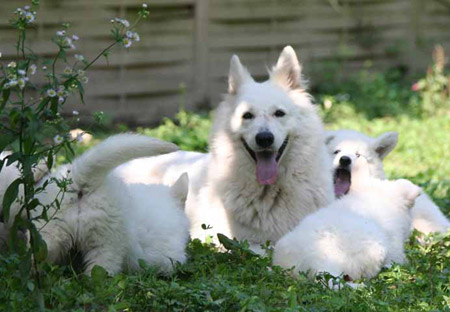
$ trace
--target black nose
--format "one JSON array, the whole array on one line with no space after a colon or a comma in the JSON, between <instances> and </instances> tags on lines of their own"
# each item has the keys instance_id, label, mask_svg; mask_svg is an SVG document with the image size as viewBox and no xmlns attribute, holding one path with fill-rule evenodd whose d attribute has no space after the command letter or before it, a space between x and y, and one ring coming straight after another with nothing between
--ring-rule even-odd
<instances>
[{"instance_id":1,"label":"black nose","mask_svg":"<svg viewBox=\"0 0 450 312\"><path fill-rule=\"evenodd\" d=\"M351 164L351 158L347 156L342 156L339 161L340 165L345 166L347 166Z\"/></svg>"},{"instance_id":2,"label":"black nose","mask_svg":"<svg viewBox=\"0 0 450 312\"><path fill-rule=\"evenodd\" d=\"M274 140L274 136L271 132L265 131L266 132L261 132L257 134L255 138L257 145L263 148L265 148L269 147L273 144Z\"/></svg>"}]
</instances>

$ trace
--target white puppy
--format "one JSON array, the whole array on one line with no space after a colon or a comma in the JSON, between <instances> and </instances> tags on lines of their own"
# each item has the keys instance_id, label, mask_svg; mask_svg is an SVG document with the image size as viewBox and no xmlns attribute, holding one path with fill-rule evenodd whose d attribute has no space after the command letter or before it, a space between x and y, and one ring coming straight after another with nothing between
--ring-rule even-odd
<instances>
[{"instance_id":1,"label":"white puppy","mask_svg":"<svg viewBox=\"0 0 450 312\"><path fill-rule=\"evenodd\" d=\"M299 271L308 272L311 277L320 272L328 272L335 276L343 275L348 280L374 277L384 265L389 265L393 262L400 263L405 262L404 247L404 242L410 234L410 227L411 221L410 210L421 189L405 179L393 181L375 179L369 176L365 159L361 157L356 163L362 163L361 166L356 165L354 169L353 178L359 182L357 187L352 187L348 195L304 218L295 229L279 240L275 247L274 258L274 263L285 268L293 268L293 275L297 276Z\"/></svg>"},{"instance_id":2,"label":"white puppy","mask_svg":"<svg viewBox=\"0 0 450 312\"><path fill-rule=\"evenodd\" d=\"M121 134L109 138L74 160L73 164L61 166L55 173L44 178L40 185L46 181L55 181L70 180L67 191L62 195L56 183L50 183L43 192L36 195L41 204L32 213L32 217L38 217L45 208L51 220L47 223L39 219L34 222L48 248L48 258L51 263L62 262L72 248L76 249L82 253L86 273L90 272L94 265L100 265L110 273L115 273L127 268L138 269L137 259L141 258L149 264L159 267L162 272L171 272L171 261L185 261L184 248L187 242L189 225L181 205L187 194L188 181L186 176L182 176L173 186L128 184L121 177L121 171L110 173L115 167L136 157L150 156L174 151L178 148L173 144L144 136L128 134ZM19 205L15 203L12 210L12 216L18 213ZM56 197L61 202L58 209L54 202Z\"/></svg>"},{"instance_id":3,"label":"white puppy","mask_svg":"<svg viewBox=\"0 0 450 312\"><path fill-rule=\"evenodd\" d=\"M334 177L335 193L337 197L341 196L347 193L350 188L354 183L352 179L352 167L354 160L363 155L367 160L369 171L372 176L381 179L385 178L382 161L396 146L398 139L398 134L395 132L386 132L375 139L359 132L351 130L340 130L338 131L328 131L326 142L330 153L334 155L333 166L334 164ZM417 200L412 210L413 220L413 227L421 232L427 234L431 232L444 232L450 229L450 222L444 215L436 204L424 193Z\"/></svg>"},{"instance_id":4,"label":"white puppy","mask_svg":"<svg viewBox=\"0 0 450 312\"><path fill-rule=\"evenodd\" d=\"M175 262L183 263L186 261L185 248L189 239L189 221L184 211L185 203L188 192L189 179L186 173L182 174L180 178L170 187L160 184L128 183L125 177L133 172L133 166L128 163L117 168L108 179L107 183L113 199L117 201L123 211L125 226L128 236L128 246L123 269L135 271L140 268L138 260L142 259L148 264L158 267L159 271L163 273L171 273Z\"/></svg>"}]
</instances>

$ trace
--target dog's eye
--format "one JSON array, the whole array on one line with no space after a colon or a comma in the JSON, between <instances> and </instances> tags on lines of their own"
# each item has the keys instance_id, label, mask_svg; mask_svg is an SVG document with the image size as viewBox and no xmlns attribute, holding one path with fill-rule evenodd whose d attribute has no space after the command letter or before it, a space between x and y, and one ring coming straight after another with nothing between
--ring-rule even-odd
<instances>
[{"instance_id":1,"label":"dog's eye","mask_svg":"<svg viewBox=\"0 0 450 312\"><path fill-rule=\"evenodd\" d=\"M357 153L355 154L358 159L361 155L360 154L360 153Z\"/></svg>"},{"instance_id":2,"label":"dog's eye","mask_svg":"<svg viewBox=\"0 0 450 312\"><path fill-rule=\"evenodd\" d=\"M244 113L242 117L244 119L248 119L246 120L254 118L254 115L252 113L248 112L247 112L245 113Z\"/></svg>"},{"instance_id":3,"label":"dog's eye","mask_svg":"<svg viewBox=\"0 0 450 312\"><path fill-rule=\"evenodd\" d=\"M339 153L340 151L341 150L336 150L336 152L335 150L333 154L335 155Z\"/></svg>"},{"instance_id":4,"label":"dog's eye","mask_svg":"<svg viewBox=\"0 0 450 312\"><path fill-rule=\"evenodd\" d=\"M280 110L276 110L274 114L274 116L278 117L282 117L286 115L286 113L284 111Z\"/></svg>"}]
</instances>

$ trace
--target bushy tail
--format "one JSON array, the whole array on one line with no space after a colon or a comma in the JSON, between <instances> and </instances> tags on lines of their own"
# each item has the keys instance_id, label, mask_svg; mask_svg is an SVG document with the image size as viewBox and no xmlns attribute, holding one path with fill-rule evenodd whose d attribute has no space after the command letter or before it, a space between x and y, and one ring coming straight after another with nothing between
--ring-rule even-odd
<instances>
[{"instance_id":1,"label":"bushy tail","mask_svg":"<svg viewBox=\"0 0 450 312\"><path fill-rule=\"evenodd\" d=\"M77 184L80 188L87 189L94 189L100 186L103 182L107 174L114 168L123 163L136 158L153 156L173 152L179 149L176 145L143 135L131 134L118 134L107 139L92 148L74 160L72 172L73 178L73 182Z\"/></svg>"}]
</instances>

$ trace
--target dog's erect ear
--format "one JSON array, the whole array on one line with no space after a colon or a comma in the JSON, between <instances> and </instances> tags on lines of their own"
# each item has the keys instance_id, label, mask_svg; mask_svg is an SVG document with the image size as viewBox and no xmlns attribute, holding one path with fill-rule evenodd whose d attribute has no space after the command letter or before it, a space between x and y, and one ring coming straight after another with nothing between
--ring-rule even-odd
<instances>
[{"instance_id":1,"label":"dog's erect ear","mask_svg":"<svg viewBox=\"0 0 450 312\"><path fill-rule=\"evenodd\" d=\"M420 187L417 186L408 180L404 179L400 179L395 181L398 191L399 189L400 196L404 197L404 198L407 202L407 206L408 208L412 208L414 206L416 198L421 195L422 191Z\"/></svg>"},{"instance_id":2,"label":"dog's erect ear","mask_svg":"<svg viewBox=\"0 0 450 312\"><path fill-rule=\"evenodd\" d=\"M294 89L301 88L302 83L301 74L301 66L299 62L296 54L294 50L291 46L286 46L281 53L276 65L273 68L271 74L271 79L277 83L281 85L290 89Z\"/></svg>"},{"instance_id":3,"label":"dog's erect ear","mask_svg":"<svg viewBox=\"0 0 450 312\"><path fill-rule=\"evenodd\" d=\"M247 69L242 65L237 55L233 55L230 62L230 66L229 77L228 79L229 83L228 92L231 94L236 94L239 90L240 87L246 82L251 81L253 80Z\"/></svg>"},{"instance_id":4,"label":"dog's erect ear","mask_svg":"<svg viewBox=\"0 0 450 312\"><path fill-rule=\"evenodd\" d=\"M398 141L398 133L396 132L386 132L375 139L375 141L373 144L373 148L375 152L379 155L380 159L382 159L390 153L395 147Z\"/></svg>"},{"instance_id":5,"label":"dog's erect ear","mask_svg":"<svg viewBox=\"0 0 450 312\"><path fill-rule=\"evenodd\" d=\"M325 134L325 144L328 145L329 145L329 144L335 137L335 132L333 131L326 131Z\"/></svg>"},{"instance_id":6,"label":"dog's erect ear","mask_svg":"<svg viewBox=\"0 0 450 312\"><path fill-rule=\"evenodd\" d=\"M183 208L188 194L189 184L189 180L188 175L187 173L183 173L178 179L171 187L171 195L180 202Z\"/></svg>"}]
</instances>

